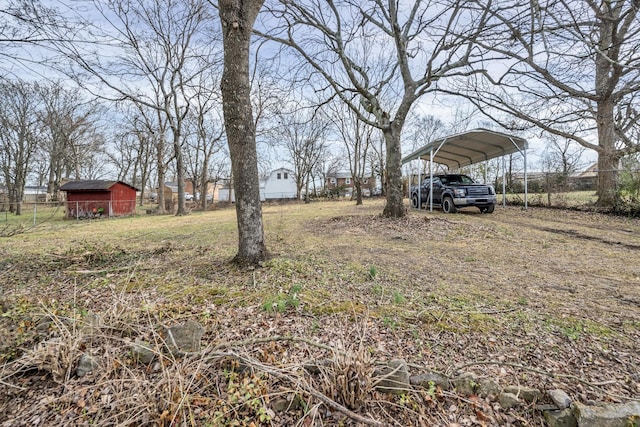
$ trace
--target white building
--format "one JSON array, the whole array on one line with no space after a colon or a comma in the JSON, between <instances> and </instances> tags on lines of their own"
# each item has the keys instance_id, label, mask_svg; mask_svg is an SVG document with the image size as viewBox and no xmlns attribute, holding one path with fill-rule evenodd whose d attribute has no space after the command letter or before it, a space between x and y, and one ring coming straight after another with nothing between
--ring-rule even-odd
<instances>
[{"instance_id":1,"label":"white building","mask_svg":"<svg viewBox=\"0 0 640 427\"><path fill-rule=\"evenodd\" d=\"M297 195L296 185L294 177L294 172L285 168L281 168L274 170L260 181L260 195L261 201L279 199L295 199Z\"/></svg>"},{"instance_id":2,"label":"white building","mask_svg":"<svg viewBox=\"0 0 640 427\"><path fill-rule=\"evenodd\" d=\"M294 172L285 168L280 168L273 171L268 175L261 178L259 183L260 201L287 199L295 199L297 195L295 179L294 178ZM220 202L235 202L235 195L233 189L224 186L218 190L218 196L216 200Z\"/></svg>"},{"instance_id":3,"label":"white building","mask_svg":"<svg viewBox=\"0 0 640 427\"><path fill-rule=\"evenodd\" d=\"M220 188L217 192L217 196L216 201L221 202L235 202L235 194L234 190L227 187L228 188Z\"/></svg>"},{"instance_id":4,"label":"white building","mask_svg":"<svg viewBox=\"0 0 640 427\"><path fill-rule=\"evenodd\" d=\"M47 186L25 186L23 196L23 202L29 203L36 202L48 202L50 198L49 194L47 192Z\"/></svg>"}]
</instances>

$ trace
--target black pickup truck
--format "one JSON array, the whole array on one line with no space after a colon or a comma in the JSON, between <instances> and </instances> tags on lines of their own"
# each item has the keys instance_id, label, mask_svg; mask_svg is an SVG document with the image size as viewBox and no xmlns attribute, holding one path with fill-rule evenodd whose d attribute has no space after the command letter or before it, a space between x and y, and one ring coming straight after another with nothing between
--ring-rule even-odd
<instances>
[{"instance_id":1,"label":"black pickup truck","mask_svg":"<svg viewBox=\"0 0 640 427\"><path fill-rule=\"evenodd\" d=\"M475 183L472 178L465 175L457 174L433 175L433 205L436 207L441 207L445 213L455 213L458 208L473 206L478 207L482 213L493 213L497 200L494 188L490 185ZM428 177L422 181L421 186L415 185L411 186L411 199L412 207L419 208L430 203L429 199L431 184L431 178Z\"/></svg>"}]
</instances>

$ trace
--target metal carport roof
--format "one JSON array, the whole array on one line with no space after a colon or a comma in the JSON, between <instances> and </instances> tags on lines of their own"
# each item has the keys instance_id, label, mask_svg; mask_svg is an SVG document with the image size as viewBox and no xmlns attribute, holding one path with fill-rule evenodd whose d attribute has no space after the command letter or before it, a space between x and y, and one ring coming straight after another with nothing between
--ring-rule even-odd
<instances>
[{"instance_id":1,"label":"metal carport roof","mask_svg":"<svg viewBox=\"0 0 640 427\"><path fill-rule=\"evenodd\" d=\"M403 164L415 159L432 160L433 162L446 165L450 169L455 169L494 158L526 150L528 145L526 139L491 130L479 128L435 140L410 154L402 159ZM433 159L429 158L433 150Z\"/></svg>"},{"instance_id":2,"label":"metal carport roof","mask_svg":"<svg viewBox=\"0 0 640 427\"><path fill-rule=\"evenodd\" d=\"M444 137L433 141L420 148L402 159L402 164L415 160L420 159L445 165L450 169L455 169L514 153L521 153L524 158L525 192L525 209L527 205L527 167L526 150L528 146L527 141L523 138L483 128L479 128L457 134ZM503 156L503 204L506 204L505 195L504 161ZM430 175L433 170L430 166ZM432 202L429 208L432 209Z\"/></svg>"}]
</instances>

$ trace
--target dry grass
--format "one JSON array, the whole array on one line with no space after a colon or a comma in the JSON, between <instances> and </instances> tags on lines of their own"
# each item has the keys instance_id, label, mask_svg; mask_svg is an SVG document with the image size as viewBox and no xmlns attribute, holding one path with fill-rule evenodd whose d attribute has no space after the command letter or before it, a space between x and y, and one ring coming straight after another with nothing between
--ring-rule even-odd
<instances>
[{"instance_id":1,"label":"dry grass","mask_svg":"<svg viewBox=\"0 0 640 427\"><path fill-rule=\"evenodd\" d=\"M593 191L567 191L563 192L541 193L528 192L528 203L532 206L549 206L561 208L570 208L590 206L595 206L597 199L597 194ZM511 193L506 195L507 203L522 205L524 204L524 193L514 194ZM500 203L503 200L499 194L498 198Z\"/></svg>"},{"instance_id":2,"label":"dry grass","mask_svg":"<svg viewBox=\"0 0 640 427\"><path fill-rule=\"evenodd\" d=\"M639 220L560 210L499 208L489 216L470 210L454 215L413 211L402 221L381 218L382 202L370 201L360 208L347 201L264 206L265 234L272 257L261 269L242 272L229 263L237 246L234 209L226 209L183 216L143 216L111 220L44 223L30 232L0 239L0 279L3 283L0 352L4 365L0 379L0 422L51 425L250 425L331 425L379 421L399 425L471 423L479 407L493 424L543 425L538 413L526 409L514 414L501 411L489 402L473 401L448 393L418 390L391 397L372 390L374 366L390 359L405 358L415 371L430 369L452 374L461 368L494 378L502 385L520 383L542 388L564 387L573 398L585 401L639 399L640 275L636 262L640 248ZM181 357L172 356L164 342L160 327L192 319L204 324L206 350ZM74 369L81 354L92 354L101 365L94 373L78 379ZM154 363L140 364L131 355L131 345L141 341L156 354ZM312 361L324 361L319 372L311 373L304 367Z\"/></svg>"}]
</instances>

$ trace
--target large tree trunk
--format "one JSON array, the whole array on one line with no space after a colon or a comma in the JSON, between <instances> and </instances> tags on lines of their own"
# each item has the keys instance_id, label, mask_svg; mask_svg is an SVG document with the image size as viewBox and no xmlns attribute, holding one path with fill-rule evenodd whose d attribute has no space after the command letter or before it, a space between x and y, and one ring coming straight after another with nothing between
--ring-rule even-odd
<instances>
[{"instance_id":1,"label":"large tree trunk","mask_svg":"<svg viewBox=\"0 0 640 427\"><path fill-rule=\"evenodd\" d=\"M600 51L595 58L595 93L598 98L597 102L596 123L598 134L598 205L604 207L617 207L617 187L616 182L619 154L616 149L615 118L615 104L612 95L621 72L618 65L614 66L615 59L619 57L618 48L611 48L617 44L617 15L619 11L618 7L613 8L609 2L602 2L601 9L601 22L599 26L599 39L597 44Z\"/></svg>"},{"instance_id":2,"label":"large tree trunk","mask_svg":"<svg viewBox=\"0 0 640 427\"><path fill-rule=\"evenodd\" d=\"M223 29L224 67L221 86L225 124L232 165L234 184L239 241L239 246L235 261L244 264L256 264L265 259L267 255L264 237L259 189L259 177L257 165L257 154L255 136L255 129L250 98L249 49L253 24L262 5L262 0L245 1L241 0L220 0L219 11Z\"/></svg>"},{"instance_id":3,"label":"large tree trunk","mask_svg":"<svg viewBox=\"0 0 640 427\"><path fill-rule=\"evenodd\" d=\"M384 216L394 218L401 218L405 216L407 211L403 202L404 195L402 189L401 157L400 134L400 130L395 126L389 126L383 132L386 145L386 204L383 213Z\"/></svg>"},{"instance_id":4,"label":"large tree trunk","mask_svg":"<svg viewBox=\"0 0 640 427\"><path fill-rule=\"evenodd\" d=\"M165 203L166 203L164 195L165 181L164 152L164 145L165 144L161 143L156 146L157 175L158 185L157 193L158 211L159 214L164 214L166 210L165 207Z\"/></svg>"},{"instance_id":5,"label":"large tree trunk","mask_svg":"<svg viewBox=\"0 0 640 427\"><path fill-rule=\"evenodd\" d=\"M296 196L297 200L301 200L303 199L302 194L302 190L305 184L305 181L302 175L302 172L297 172L295 177L296 183Z\"/></svg>"},{"instance_id":6,"label":"large tree trunk","mask_svg":"<svg viewBox=\"0 0 640 427\"><path fill-rule=\"evenodd\" d=\"M18 183L17 184L15 190L16 198L15 196L16 207L15 211L15 215L18 216L22 215L22 204L24 196L24 184Z\"/></svg>"},{"instance_id":7,"label":"large tree trunk","mask_svg":"<svg viewBox=\"0 0 640 427\"><path fill-rule=\"evenodd\" d=\"M616 149L615 144L616 139L614 127L614 118L613 103L609 101L598 103L597 122L599 146L598 153L598 179L597 190L598 198L597 205L605 207L615 207L617 204L617 171L619 159L619 154Z\"/></svg>"},{"instance_id":8,"label":"large tree trunk","mask_svg":"<svg viewBox=\"0 0 640 427\"><path fill-rule=\"evenodd\" d=\"M208 203L207 199L208 195L208 185L209 181L208 178L209 159L209 155L205 153L203 160L202 171L200 175L200 199L201 197L200 203L203 211L207 210Z\"/></svg>"},{"instance_id":9,"label":"large tree trunk","mask_svg":"<svg viewBox=\"0 0 640 427\"><path fill-rule=\"evenodd\" d=\"M177 174L178 201L178 205L176 215L179 216L186 214L185 192L184 167L179 139L180 137L179 132L174 138L174 147L176 164Z\"/></svg>"},{"instance_id":10,"label":"large tree trunk","mask_svg":"<svg viewBox=\"0 0 640 427\"><path fill-rule=\"evenodd\" d=\"M355 193L356 205L361 205L363 204L362 191L362 185L359 177L355 177L354 180Z\"/></svg>"}]
</instances>

